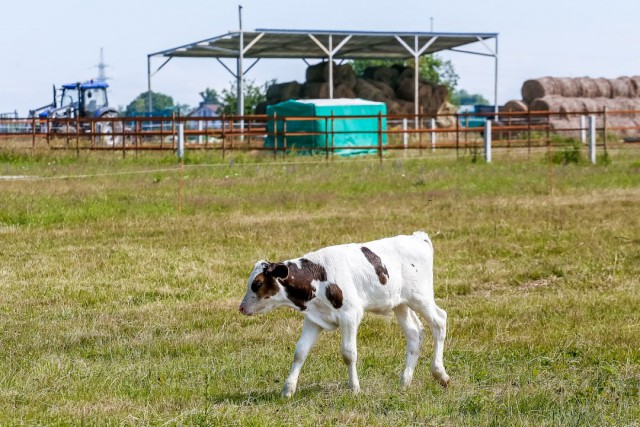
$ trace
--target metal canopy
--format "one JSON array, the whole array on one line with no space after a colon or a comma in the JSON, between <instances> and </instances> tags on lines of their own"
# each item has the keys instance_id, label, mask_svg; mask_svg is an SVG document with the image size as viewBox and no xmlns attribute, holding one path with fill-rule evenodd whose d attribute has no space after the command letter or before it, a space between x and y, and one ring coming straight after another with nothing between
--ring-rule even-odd
<instances>
[{"instance_id":1,"label":"metal canopy","mask_svg":"<svg viewBox=\"0 0 640 427\"><path fill-rule=\"evenodd\" d=\"M414 32L372 32L350 31L257 29L242 32L244 39L244 58L263 58L326 59L328 55L316 42L328 47L330 36L335 47L346 40L343 46L333 55L334 59L406 59L414 57L399 40L410 46L414 45L416 37L420 46L434 40L422 55L432 54L439 51L451 49L497 37L497 33L448 33ZM150 56L180 57L239 58L240 32L229 32L227 34L150 54Z\"/></svg>"},{"instance_id":2,"label":"metal canopy","mask_svg":"<svg viewBox=\"0 0 640 427\"><path fill-rule=\"evenodd\" d=\"M425 32L401 32L318 30L260 29L252 31L243 31L240 12L240 30L215 37L157 52L148 55L148 84L149 106L151 101L151 75L151 58L158 56L167 58L155 72L157 72L172 59L177 57L202 58L215 58L237 79L238 99L238 115L242 115L244 110L243 78L245 74L258 61L263 58L294 59L321 59L331 61L349 59L376 59L401 60L414 59L414 68L418 69L419 57L446 50L464 53L493 57L495 61L494 76L494 101L496 113L498 108L497 94L498 48L498 33L447 33ZM414 104L417 128L419 111L418 82L419 74L415 73L415 93ZM486 52L479 52L457 49L475 43L480 43ZM232 58L237 60L237 69L235 73L221 61L221 58ZM329 97L333 99L333 67L329 67ZM243 58L252 58L256 61L246 70L243 67ZM493 38L495 43L493 50L486 42Z\"/></svg>"}]
</instances>

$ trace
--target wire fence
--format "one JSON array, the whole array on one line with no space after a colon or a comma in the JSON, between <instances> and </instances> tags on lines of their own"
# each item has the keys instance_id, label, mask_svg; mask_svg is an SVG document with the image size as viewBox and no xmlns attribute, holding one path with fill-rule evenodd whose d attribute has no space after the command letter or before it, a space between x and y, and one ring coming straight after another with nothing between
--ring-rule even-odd
<instances>
[{"instance_id":1,"label":"wire fence","mask_svg":"<svg viewBox=\"0 0 640 427\"><path fill-rule=\"evenodd\" d=\"M603 111L586 112L529 112L466 113L427 115L322 116L318 117L283 117L259 115L206 117L125 117L103 118L22 118L9 114L0 116L0 149L25 149L121 151L123 156L132 151L178 151L180 128L185 150L217 150L223 158L230 153L245 151L266 152L277 158L298 151L318 153L330 157L351 152L367 152L383 158L383 153L400 150L422 153L443 150L456 150L456 154L485 151L489 149L532 149L562 145L570 141L586 144L590 142L606 152L610 145L623 144L630 146L640 141L640 111ZM344 121L375 123L366 128L351 129L342 125ZM358 145L338 144L344 139L359 139Z\"/></svg>"}]
</instances>

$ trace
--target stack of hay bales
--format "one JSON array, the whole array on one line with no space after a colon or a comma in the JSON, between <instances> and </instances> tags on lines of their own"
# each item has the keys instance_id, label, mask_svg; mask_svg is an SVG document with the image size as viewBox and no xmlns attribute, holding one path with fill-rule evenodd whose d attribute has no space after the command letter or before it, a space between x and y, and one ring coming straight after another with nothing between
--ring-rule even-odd
<instances>
[{"instance_id":1,"label":"stack of hay bales","mask_svg":"<svg viewBox=\"0 0 640 427\"><path fill-rule=\"evenodd\" d=\"M523 112L532 111L548 111L559 114L550 118L550 123L553 130L576 129L580 127L580 115L590 113L622 111L640 111L640 76L627 77L623 76L614 79L582 77L578 78L568 78L546 77L524 81L522 88L522 101L516 100L510 101L504 106L503 111ZM607 127L635 127L640 125L640 116L633 114L607 114ZM638 131L630 130L620 130L616 133L624 134ZM577 130L569 133L576 135Z\"/></svg>"},{"instance_id":2,"label":"stack of hay bales","mask_svg":"<svg viewBox=\"0 0 640 427\"><path fill-rule=\"evenodd\" d=\"M365 70L362 76L357 76L350 64L337 65L333 63L334 98L359 98L386 103L388 114L398 114L407 115L414 114L414 98L415 76L413 68L397 64L390 67L382 66L370 67ZM317 64L309 66L306 71L306 82L302 84L292 82L277 84L267 88L267 102L256 110L257 114L266 111L266 106L293 99L312 99L329 97L329 62L322 62ZM433 115L443 111L451 111L456 108L448 102L449 97L448 88L443 85L436 85L420 77L418 90L419 96L419 104L423 113L429 115ZM439 122L442 127L451 121L443 120Z\"/></svg>"}]
</instances>

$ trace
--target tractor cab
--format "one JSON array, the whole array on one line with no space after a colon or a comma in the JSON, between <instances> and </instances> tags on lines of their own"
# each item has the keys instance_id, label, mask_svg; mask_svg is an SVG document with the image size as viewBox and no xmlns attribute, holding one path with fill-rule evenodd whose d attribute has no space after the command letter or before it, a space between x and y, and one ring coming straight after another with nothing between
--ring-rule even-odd
<instances>
[{"instance_id":1,"label":"tractor cab","mask_svg":"<svg viewBox=\"0 0 640 427\"><path fill-rule=\"evenodd\" d=\"M62 92L60 98L60 107L68 109L77 112L79 117L100 117L108 108L107 90L108 86L106 82L101 82L87 81L89 82L66 84L62 86Z\"/></svg>"}]
</instances>

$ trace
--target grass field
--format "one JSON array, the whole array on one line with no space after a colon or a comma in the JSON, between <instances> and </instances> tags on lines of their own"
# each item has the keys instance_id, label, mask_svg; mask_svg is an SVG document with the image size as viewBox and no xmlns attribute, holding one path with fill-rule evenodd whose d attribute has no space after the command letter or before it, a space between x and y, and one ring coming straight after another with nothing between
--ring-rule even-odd
<instances>
[{"instance_id":1,"label":"grass field","mask_svg":"<svg viewBox=\"0 0 640 427\"><path fill-rule=\"evenodd\" d=\"M357 160L327 163L294 158L275 164L245 156L217 165L205 154L189 157L183 177L173 157L102 155L0 154L0 175L26 176L30 179L0 181L0 425L419 425L638 426L640 411L640 151L610 155L609 163L553 165L540 154L527 158L495 155L491 165L451 156L416 159ZM284 309L259 317L244 318L236 310L256 259L283 260L329 244L364 241L423 229L431 235L436 250L435 281L437 303L450 314L444 361L454 384L446 390L437 385L428 372L432 343L427 339L411 390L403 392L398 381L404 364L404 338L394 318L367 315L358 335L361 394L354 396L346 388L347 373L340 356L338 333L323 334L304 366L294 398L286 401L279 396L302 324L300 314Z\"/></svg>"}]
</instances>

